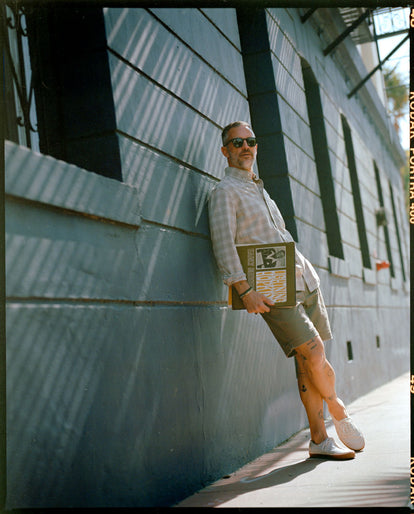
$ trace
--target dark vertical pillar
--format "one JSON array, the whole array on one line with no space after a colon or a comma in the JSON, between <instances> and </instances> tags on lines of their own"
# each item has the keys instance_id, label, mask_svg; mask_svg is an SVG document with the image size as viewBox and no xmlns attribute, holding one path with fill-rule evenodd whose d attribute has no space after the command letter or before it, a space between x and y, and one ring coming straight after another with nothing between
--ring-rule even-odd
<instances>
[{"instance_id":1,"label":"dark vertical pillar","mask_svg":"<svg viewBox=\"0 0 414 514\"><path fill-rule=\"evenodd\" d=\"M5 273L6 269L5 262L5 207L4 196L5 192L4 183L4 146L5 134L6 112L4 88L0 95L0 170L1 174L0 187L0 198L4 201L0 201L0 292L0 399L0 510L5 509L6 496L7 492L7 469L6 465L7 457L6 447L7 443L6 436L6 336L5 323L6 319L5 306L5 288L6 282ZM6 15L4 6L0 6L0 47L4 49L7 28L6 27ZM1 52L0 77L1 83L4 87L5 81L5 57L4 52Z\"/></svg>"},{"instance_id":2,"label":"dark vertical pillar","mask_svg":"<svg viewBox=\"0 0 414 514\"><path fill-rule=\"evenodd\" d=\"M260 176L265 183L266 189L277 204L284 218L287 228L297 242L298 240L297 230L294 211L287 159L286 155L276 86L272 63L265 9L255 8L237 8L237 15L250 112L252 125L258 140L258 155L257 160Z\"/></svg>"}]
</instances>

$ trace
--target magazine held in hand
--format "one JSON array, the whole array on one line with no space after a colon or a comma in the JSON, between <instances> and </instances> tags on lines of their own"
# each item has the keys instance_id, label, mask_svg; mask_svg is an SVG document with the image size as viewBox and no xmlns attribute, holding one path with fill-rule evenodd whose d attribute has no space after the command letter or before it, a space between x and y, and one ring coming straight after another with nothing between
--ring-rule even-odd
<instances>
[{"instance_id":1,"label":"magazine held in hand","mask_svg":"<svg viewBox=\"0 0 414 514\"><path fill-rule=\"evenodd\" d=\"M261 244L243 244L236 247L245 273L249 284L252 288L268 297L275 302L276 306L282 307L295 305L296 301L295 256L295 242L283 242L285 243ZM237 292L234 287L229 287L229 305L234 310L245 309L244 305Z\"/></svg>"}]
</instances>

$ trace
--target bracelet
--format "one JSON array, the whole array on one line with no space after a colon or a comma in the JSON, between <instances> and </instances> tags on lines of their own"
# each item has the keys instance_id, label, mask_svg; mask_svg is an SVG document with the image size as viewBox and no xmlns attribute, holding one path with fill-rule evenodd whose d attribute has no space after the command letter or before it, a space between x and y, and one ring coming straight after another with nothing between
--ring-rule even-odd
<instances>
[{"instance_id":1,"label":"bracelet","mask_svg":"<svg viewBox=\"0 0 414 514\"><path fill-rule=\"evenodd\" d=\"M247 290L240 294L239 295L240 299L241 299L250 293L253 289L252 287L249 287Z\"/></svg>"}]
</instances>

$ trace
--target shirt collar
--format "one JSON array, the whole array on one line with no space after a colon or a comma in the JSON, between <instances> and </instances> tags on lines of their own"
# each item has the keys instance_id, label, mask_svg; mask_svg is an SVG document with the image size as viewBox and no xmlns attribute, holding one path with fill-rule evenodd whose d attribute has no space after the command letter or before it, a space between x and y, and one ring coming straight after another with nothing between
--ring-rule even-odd
<instances>
[{"instance_id":1,"label":"shirt collar","mask_svg":"<svg viewBox=\"0 0 414 514\"><path fill-rule=\"evenodd\" d=\"M241 169L232 167L226 167L225 170L225 174L246 182L251 182L252 180L256 180L259 178L256 175L246 170Z\"/></svg>"}]
</instances>

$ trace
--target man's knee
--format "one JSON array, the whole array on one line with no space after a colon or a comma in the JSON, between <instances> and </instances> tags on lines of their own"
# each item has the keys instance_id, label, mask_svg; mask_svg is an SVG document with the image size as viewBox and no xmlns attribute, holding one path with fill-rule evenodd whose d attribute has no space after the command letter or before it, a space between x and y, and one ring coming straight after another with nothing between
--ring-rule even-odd
<instances>
[{"instance_id":1,"label":"man's knee","mask_svg":"<svg viewBox=\"0 0 414 514\"><path fill-rule=\"evenodd\" d=\"M301 359L302 362L305 367L314 369L315 368L322 367L325 363L326 359L323 341L321 339L318 335L315 337L296 348L297 354L297 358Z\"/></svg>"}]
</instances>

